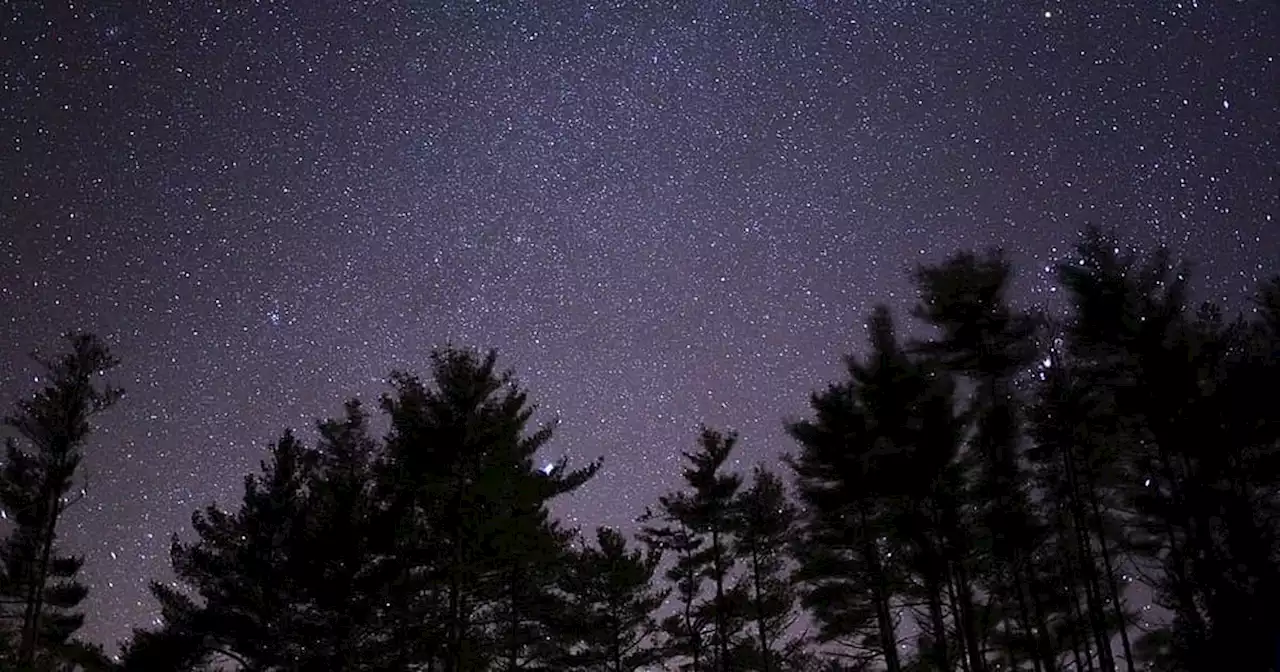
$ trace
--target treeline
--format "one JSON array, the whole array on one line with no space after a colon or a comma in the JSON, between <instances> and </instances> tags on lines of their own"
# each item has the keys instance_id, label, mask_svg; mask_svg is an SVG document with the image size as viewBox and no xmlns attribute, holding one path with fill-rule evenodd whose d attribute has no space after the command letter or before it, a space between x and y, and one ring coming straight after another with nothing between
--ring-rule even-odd
<instances>
[{"instance_id":1,"label":"treeline","mask_svg":"<svg viewBox=\"0 0 1280 672\"><path fill-rule=\"evenodd\" d=\"M48 363L47 388L18 404L0 486L0 499L12 531L0 551L0 615L4 616L0 669L183 672L228 666L258 672L426 670L431 672L530 671L839 672L858 670L993 672L1274 670L1280 650L1280 412L1280 278L1263 284L1247 314L1231 320L1215 305L1190 306L1186 270L1162 251L1144 257L1091 229L1058 274L1071 309L1062 315L1016 309L1008 300L1011 266L1000 253L959 255L914 273L920 297L914 313L935 335L922 343L900 340L888 309L873 311L865 357L849 357L842 380L812 395L808 416L786 424L794 445L779 469L730 470L737 435L705 428L686 452L682 486L643 512L634 538L608 528L584 535L551 517L547 503L586 484L601 465L536 467L533 456L552 438L552 426L532 426L528 395L490 354L446 348L433 352L428 378L397 372L379 405L391 428L383 438L371 436L369 410L353 399L338 418L319 423L319 443L307 446L288 432L273 444L259 474L248 476L238 508L208 507L193 514L194 537L171 544L176 583L153 583L163 625L135 632L116 661L74 639L86 590L75 579L82 563L54 547L61 514L70 504L90 419L119 396L100 380L115 361L93 336L73 335L70 354ZM1130 600L1132 583L1141 584L1167 618L1148 624Z\"/></svg>"}]
</instances>

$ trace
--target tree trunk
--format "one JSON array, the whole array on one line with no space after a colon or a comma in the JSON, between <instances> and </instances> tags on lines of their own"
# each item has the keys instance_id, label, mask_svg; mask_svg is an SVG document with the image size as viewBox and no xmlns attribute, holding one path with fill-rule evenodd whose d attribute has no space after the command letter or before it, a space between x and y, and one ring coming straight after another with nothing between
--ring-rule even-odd
<instances>
[{"instance_id":1,"label":"tree trunk","mask_svg":"<svg viewBox=\"0 0 1280 672\"><path fill-rule=\"evenodd\" d=\"M951 573L953 589L956 593L955 598L958 603L957 618L957 626L968 662L968 672L986 672L985 656L978 630L972 589L967 572L962 565L964 555L958 554Z\"/></svg>"},{"instance_id":2,"label":"tree trunk","mask_svg":"<svg viewBox=\"0 0 1280 672\"><path fill-rule=\"evenodd\" d=\"M621 638L620 625L616 619L610 624L613 630L611 640L611 649L610 653L612 666L611 672L624 672L623 668ZM617 605L614 604L615 614L618 609Z\"/></svg>"},{"instance_id":3,"label":"tree trunk","mask_svg":"<svg viewBox=\"0 0 1280 672\"><path fill-rule=\"evenodd\" d=\"M752 547L751 557L755 606L755 619L757 623L757 631L761 649L760 653L761 657L762 672L773 672L771 657L770 640L768 635L762 607L763 603L762 573L760 553L759 549Z\"/></svg>"},{"instance_id":4,"label":"tree trunk","mask_svg":"<svg viewBox=\"0 0 1280 672\"><path fill-rule=\"evenodd\" d=\"M1013 589L1015 596L1023 629L1031 649L1031 659L1035 672L1046 672L1037 644L1035 626L1029 606L1027 593L1032 589L1026 578L1026 573L1020 562L1021 553L1015 552L1014 581Z\"/></svg>"},{"instance_id":5,"label":"tree trunk","mask_svg":"<svg viewBox=\"0 0 1280 672\"><path fill-rule=\"evenodd\" d=\"M1068 483L1072 525L1084 586L1088 619L1098 653L1100 667L1103 672L1115 672L1115 665L1103 606L1100 596L1101 588L1097 574L1097 568L1088 531L1093 527L1081 501L1079 477L1076 470L1074 457L1070 454L1071 446L1063 446L1063 464Z\"/></svg>"},{"instance_id":6,"label":"tree trunk","mask_svg":"<svg viewBox=\"0 0 1280 672\"><path fill-rule=\"evenodd\" d=\"M728 645L727 632L728 628L724 590L724 576L725 572L720 533L718 529L712 531L713 567L715 574L715 604L716 642L718 663L717 668L722 672L728 672Z\"/></svg>"},{"instance_id":7,"label":"tree trunk","mask_svg":"<svg viewBox=\"0 0 1280 672\"><path fill-rule=\"evenodd\" d=\"M942 600L942 587L937 572L932 572L926 579L926 586L929 614L934 641L931 657L937 670L950 672L951 668L948 649L948 638Z\"/></svg>"},{"instance_id":8,"label":"tree trunk","mask_svg":"<svg viewBox=\"0 0 1280 672\"><path fill-rule=\"evenodd\" d=\"M948 568L947 575L944 580L951 613L956 626L957 636L958 656L962 672L973 672L970 662L968 652L965 625L954 581Z\"/></svg>"},{"instance_id":9,"label":"tree trunk","mask_svg":"<svg viewBox=\"0 0 1280 672\"><path fill-rule=\"evenodd\" d=\"M1093 513L1094 523L1099 544L1100 553L1108 583L1110 601L1113 610L1120 624L1120 635L1126 668L1126 672L1135 672L1131 643L1128 635L1127 620L1120 597L1120 590L1115 578L1115 570L1106 536L1102 509L1092 482L1089 483L1089 502Z\"/></svg>"},{"instance_id":10,"label":"tree trunk","mask_svg":"<svg viewBox=\"0 0 1280 672\"><path fill-rule=\"evenodd\" d=\"M865 511L859 511L860 523L864 536L862 547L863 559L867 566L871 577L871 591L879 632L879 637L885 661L886 672L902 672L897 649L896 630L894 626L883 567L874 541L867 532L869 527Z\"/></svg>"},{"instance_id":11,"label":"tree trunk","mask_svg":"<svg viewBox=\"0 0 1280 672\"><path fill-rule=\"evenodd\" d=\"M682 599L684 615L684 624L691 652L692 664L692 672L702 672L702 647L701 634L696 630L693 614L694 599L696 599L696 595L682 595ZM689 557L688 552L682 552L685 559Z\"/></svg>"},{"instance_id":12,"label":"tree trunk","mask_svg":"<svg viewBox=\"0 0 1280 672\"><path fill-rule=\"evenodd\" d=\"M510 586L509 591L510 609L508 621L509 634L508 647L508 671L515 672L518 668L519 638L519 613L517 607L517 580L513 566L509 580Z\"/></svg>"},{"instance_id":13,"label":"tree trunk","mask_svg":"<svg viewBox=\"0 0 1280 672\"><path fill-rule=\"evenodd\" d=\"M1071 621L1068 630L1071 634L1073 648L1076 664L1076 670L1083 670L1087 672L1094 672L1093 658L1088 642L1088 638L1083 635L1085 624L1085 616L1080 612L1079 597L1075 595L1076 591L1073 587L1070 603L1070 613ZM1083 649L1083 664L1081 660L1081 653Z\"/></svg>"},{"instance_id":14,"label":"tree trunk","mask_svg":"<svg viewBox=\"0 0 1280 672\"><path fill-rule=\"evenodd\" d=\"M446 672L462 672L462 641L464 636L462 618L463 607L462 592L462 573L463 557L461 543L461 533L456 522L453 533L452 566L449 574L448 617L448 649L445 667ZM461 514L460 502L455 501L455 522Z\"/></svg>"},{"instance_id":15,"label":"tree trunk","mask_svg":"<svg viewBox=\"0 0 1280 672\"><path fill-rule=\"evenodd\" d=\"M1034 564L1030 564L1028 570L1032 613L1036 620L1036 643L1045 671L1052 672L1056 667L1056 659L1054 643L1051 637L1049 624L1041 594L1041 583Z\"/></svg>"},{"instance_id":16,"label":"tree trunk","mask_svg":"<svg viewBox=\"0 0 1280 672\"><path fill-rule=\"evenodd\" d=\"M28 599L24 613L24 619L19 654L19 665L25 668L33 668L38 645L41 618L44 607L43 603L57 522L60 514L57 489L46 483L45 516L46 520L40 541L40 558L35 576L31 578L31 583L28 587Z\"/></svg>"}]
</instances>

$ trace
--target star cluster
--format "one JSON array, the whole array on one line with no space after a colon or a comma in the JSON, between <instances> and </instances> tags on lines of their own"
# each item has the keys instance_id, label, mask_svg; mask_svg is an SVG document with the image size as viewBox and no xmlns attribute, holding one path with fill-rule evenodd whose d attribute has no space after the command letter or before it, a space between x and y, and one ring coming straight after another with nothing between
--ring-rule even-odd
<instances>
[{"instance_id":1,"label":"star cluster","mask_svg":"<svg viewBox=\"0 0 1280 672\"><path fill-rule=\"evenodd\" d=\"M902 311L912 300L906 270L964 247L1005 246L1020 263L1019 300L1052 301L1050 264L1069 253L1076 231L1090 222L1115 227L1138 244L1165 243L1201 262L1197 281L1205 296L1238 303L1259 276L1279 270L1280 17L1273 2L827 2L360 2L312 2L5 3L0 15L0 374L4 406L34 387L27 351L57 346L59 332L78 327L102 334L123 361L116 378L129 395L104 421L87 456L88 496L71 514L65 542L86 556L92 606L86 636L109 645L154 617L146 583L168 577L167 540L206 502L234 505L245 473L256 468L266 444L288 425L306 430L353 394L372 401L392 368L423 371L430 347L450 343L497 348L560 429L547 460L605 458L604 472L560 508L577 525L624 525L678 479L679 451L691 447L699 422L741 430L743 467L790 449L781 420L804 412L808 392L839 375L839 356L861 347L863 318L878 300Z\"/></svg>"}]
</instances>

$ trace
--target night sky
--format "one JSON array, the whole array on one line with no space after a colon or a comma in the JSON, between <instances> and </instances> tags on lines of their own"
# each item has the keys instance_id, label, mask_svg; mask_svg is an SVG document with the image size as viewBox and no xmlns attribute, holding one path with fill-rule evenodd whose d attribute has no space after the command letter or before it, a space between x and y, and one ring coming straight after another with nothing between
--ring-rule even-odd
<instances>
[{"instance_id":1,"label":"night sky","mask_svg":"<svg viewBox=\"0 0 1280 672\"><path fill-rule=\"evenodd\" d=\"M527 2L33 2L3 2L0 47L0 404L36 389L28 351L62 347L59 332L78 327L103 335L123 361L114 378L128 392L86 449L89 493L64 526L66 545L84 555L91 592L87 638L109 645L155 617L146 582L168 576L168 538L208 501L236 505L244 478L285 426L305 430L356 394L372 404L395 367L426 373L429 348L447 343L495 348L561 429L546 457L605 458L603 473L557 509L581 525L623 525L677 482L681 451L693 447L699 422L742 431L742 468L792 449L781 420L805 412L808 393L841 376L840 356L862 348L864 319L877 300L903 310L912 299L907 270L962 248L1006 247L1020 264L1019 301L1054 301L1047 266L1068 254L1080 228L1094 222L1196 259L1203 296L1239 304L1259 276L1280 271L1280 12L1274 0L1094 2L910 2L906 0L622 3Z\"/></svg>"}]
</instances>

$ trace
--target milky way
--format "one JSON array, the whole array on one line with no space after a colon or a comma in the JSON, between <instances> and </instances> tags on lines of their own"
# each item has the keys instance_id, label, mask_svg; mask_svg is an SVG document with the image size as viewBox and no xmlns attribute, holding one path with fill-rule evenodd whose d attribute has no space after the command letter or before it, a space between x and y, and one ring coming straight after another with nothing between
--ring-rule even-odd
<instances>
[{"instance_id":1,"label":"milky way","mask_svg":"<svg viewBox=\"0 0 1280 672\"><path fill-rule=\"evenodd\" d=\"M905 271L961 248L1006 247L1020 264L1019 301L1053 303L1049 265L1069 254L1077 231L1090 222L1115 227L1138 244L1164 243L1199 261L1197 283L1205 296L1239 304L1258 276L1279 271L1280 17L1274 2L916 2L883 0L738 3L465 2L4 3L0 35L0 400L6 406L35 387L27 351L57 347L59 332L79 327L104 335L123 362L115 378L128 392L88 447L89 496L69 515L65 543L85 556L92 595L86 636L109 645L155 617L146 582L168 577L168 538L208 501L232 505L267 444L287 426L307 430L353 395L374 400L392 368L424 371L430 347L447 343L497 348L560 430L544 458L605 459L603 473L557 510L579 525L624 525L678 479L679 451L692 447L699 422L742 431L742 468L792 449L781 420L804 412L808 393L840 375L839 356L862 347L864 319L876 301L904 311L913 296Z\"/></svg>"}]
</instances>

